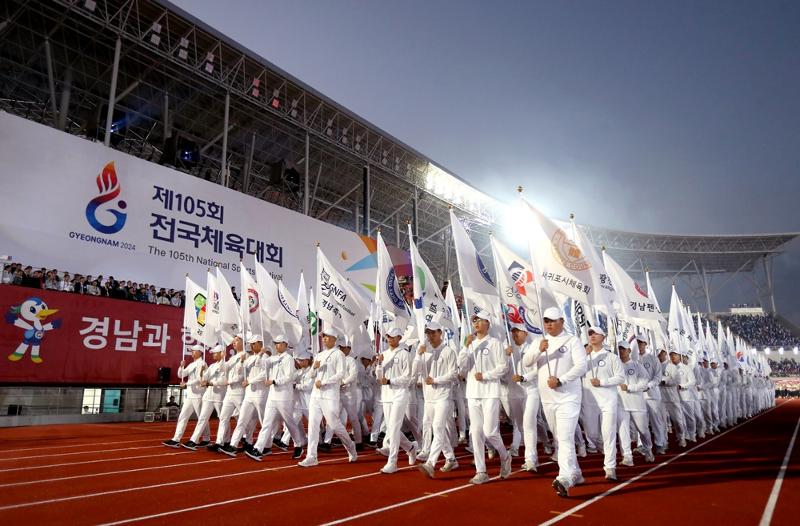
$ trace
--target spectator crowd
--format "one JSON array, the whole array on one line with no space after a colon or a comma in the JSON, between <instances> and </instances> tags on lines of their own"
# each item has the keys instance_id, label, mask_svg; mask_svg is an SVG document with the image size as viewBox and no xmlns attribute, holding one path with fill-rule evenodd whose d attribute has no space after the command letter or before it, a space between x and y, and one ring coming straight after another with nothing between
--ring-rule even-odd
<instances>
[{"instance_id":1,"label":"spectator crowd","mask_svg":"<svg viewBox=\"0 0 800 526\"><path fill-rule=\"evenodd\" d=\"M781 360L767 360L772 371L772 376L800 376L800 362L785 358Z\"/></svg>"},{"instance_id":2,"label":"spectator crowd","mask_svg":"<svg viewBox=\"0 0 800 526\"><path fill-rule=\"evenodd\" d=\"M734 314L720 317L722 323L728 325L732 332L740 336L752 345L758 347L789 347L800 345L800 338L798 338L772 314L760 315L748 315Z\"/></svg>"},{"instance_id":3,"label":"spectator crowd","mask_svg":"<svg viewBox=\"0 0 800 526\"><path fill-rule=\"evenodd\" d=\"M149 284L116 279L112 276L105 277L101 275L96 276L76 274L71 275L67 272L61 272L55 269L33 269L30 265L25 267L20 263L9 263L4 266L1 279L3 284L7 284L33 288L112 298L117 299L177 307L184 307L184 291L162 288Z\"/></svg>"}]
</instances>

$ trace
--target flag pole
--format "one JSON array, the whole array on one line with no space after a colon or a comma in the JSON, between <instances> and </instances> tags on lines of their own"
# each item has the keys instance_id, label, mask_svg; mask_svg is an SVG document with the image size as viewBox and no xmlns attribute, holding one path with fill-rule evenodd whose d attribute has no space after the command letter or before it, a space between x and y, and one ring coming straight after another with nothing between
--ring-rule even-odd
<instances>
[{"instance_id":1,"label":"flag pole","mask_svg":"<svg viewBox=\"0 0 800 526\"><path fill-rule=\"evenodd\" d=\"M503 300L503 295L500 289L500 281L498 277L500 267L495 248L493 232L490 231L489 235L490 237L490 245L491 245L495 269L495 282L501 309L500 310L505 331L507 346L511 346L511 338L509 328L509 323L506 306Z\"/></svg>"},{"instance_id":2,"label":"flag pole","mask_svg":"<svg viewBox=\"0 0 800 526\"><path fill-rule=\"evenodd\" d=\"M530 236L529 239L529 251L531 254L531 264L534 271L534 287L537 297L539 316L542 329L542 338L549 343L546 332L544 329L544 321L541 298L539 280L540 278L536 276L536 265L533 256L533 251L530 245ZM552 370L549 361L549 357L547 349L545 349L545 353L548 376L552 376ZM523 190L523 186L517 186L517 192L519 193L520 199L525 199L522 195Z\"/></svg>"}]
</instances>

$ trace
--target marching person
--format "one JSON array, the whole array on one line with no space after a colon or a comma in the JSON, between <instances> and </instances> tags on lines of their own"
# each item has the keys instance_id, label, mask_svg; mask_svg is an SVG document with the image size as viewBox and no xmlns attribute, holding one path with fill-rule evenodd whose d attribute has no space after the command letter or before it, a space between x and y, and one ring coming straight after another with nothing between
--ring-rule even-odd
<instances>
[{"instance_id":1,"label":"marching person","mask_svg":"<svg viewBox=\"0 0 800 526\"><path fill-rule=\"evenodd\" d=\"M510 334L512 341L505 350L508 362L508 369L506 374L500 381L500 399L502 408L513 425L512 438L510 453L512 457L519 457L519 447L522 442L524 427L524 411L526 396L526 391L520 384L520 379L522 355L519 347L513 339L513 334ZM514 324L512 330L521 331L527 336L524 325Z\"/></svg>"},{"instance_id":2,"label":"marching person","mask_svg":"<svg viewBox=\"0 0 800 526\"><path fill-rule=\"evenodd\" d=\"M621 360L604 346L605 332L601 327L592 327L588 329L589 345L588 370L583 380L583 395L581 415L585 432L590 441L597 446L602 445L605 476L607 480L617 480L616 473L617 460L616 447L618 423L619 399L616 388L624 382L624 375Z\"/></svg>"},{"instance_id":3,"label":"marching person","mask_svg":"<svg viewBox=\"0 0 800 526\"><path fill-rule=\"evenodd\" d=\"M237 424L232 436L230 443L220 448L220 451L232 457L237 455L237 445L241 439L245 440L244 450L247 451L251 446L247 440L251 435L250 430L259 422L263 422L263 414L267 392L266 382L269 371L269 354L263 344L261 336L256 334L251 334L246 337L253 351L252 355L246 358L244 362L245 379L242 383L245 392Z\"/></svg>"},{"instance_id":4,"label":"marching person","mask_svg":"<svg viewBox=\"0 0 800 526\"><path fill-rule=\"evenodd\" d=\"M391 474L398 470L397 463L400 448L407 452L409 465L414 465L418 446L416 442L410 442L402 432L402 427L415 379L412 369L412 359L410 353L405 347L400 345L402 334L398 327L393 327L387 333L388 348L376 357L379 366L376 370L379 376L378 380L383 388L381 396L384 404L384 415L386 426L386 436L383 447L378 451L388 456L387 463L381 468L380 473Z\"/></svg>"},{"instance_id":5,"label":"marching person","mask_svg":"<svg viewBox=\"0 0 800 526\"><path fill-rule=\"evenodd\" d=\"M230 437L230 420L236 411L240 411L245 392L243 384L245 378L243 362L249 353L244 350L242 339L238 336L233 339L233 351L236 353L225 361L227 387L222 404L222 410L218 413L219 421L215 443L208 446L208 449L215 452L227 444Z\"/></svg>"},{"instance_id":6,"label":"marching person","mask_svg":"<svg viewBox=\"0 0 800 526\"><path fill-rule=\"evenodd\" d=\"M683 408L682 397L679 390L679 386L681 381L681 375L679 370L680 362L680 354L675 348L671 348L669 352L669 360L666 359L666 352L661 350L658 357L663 366L662 380L660 386L661 393L665 411L668 415L675 435L678 441L679 447L686 447L686 439L690 436L688 430Z\"/></svg>"},{"instance_id":7,"label":"marching person","mask_svg":"<svg viewBox=\"0 0 800 526\"><path fill-rule=\"evenodd\" d=\"M491 315L482 309L472 316L474 332L467 337L467 346L458 354L458 366L467 378L466 393L470 422L470 435L477 474L469 481L473 484L482 484L490 480L486 471L485 454L487 445L495 450L500 455L501 466L500 477L506 479L510 476L512 459L502 440L499 429L500 391L500 379L506 375L508 368L508 358L498 340L489 334Z\"/></svg>"},{"instance_id":8,"label":"marching person","mask_svg":"<svg viewBox=\"0 0 800 526\"><path fill-rule=\"evenodd\" d=\"M200 442L201 436L208 436L210 432L210 416L215 409L218 415L222 415L222 403L226 392L227 380L227 372L224 359L225 348L218 344L211 351L214 361L207 369L203 376L202 384L206 387L202 400L202 406L196 427L189 441L182 444L184 448L194 450L198 447L210 445L208 441Z\"/></svg>"},{"instance_id":9,"label":"marching person","mask_svg":"<svg viewBox=\"0 0 800 526\"><path fill-rule=\"evenodd\" d=\"M258 438L253 448L245 451L246 455L254 460L261 461L263 456L271 454L271 447L273 438L281 419L289 429L294 448L292 459L301 458L305 440L294 417L294 385L296 373L295 361L286 351L288 347L287 339L282 333L273 337L273 342L276 353L270 369L270 378L266 380L266 384L269 388L265 412Z\"/></svg>"},{"instance_id":10,"label":"marching person","mask_svg":"<svg viewBox=\"0 0 800 526\"><path fill-rule=\"evenodd\" d=\"M187 389L178 419L175 432L172 438L161 443L168 447L177 448L181 447L180 440L191 417L200 414L202 403L202 398L206 388L202 384L202 376L207 364L202 359L204 347L200 344L190 347L192 362L187 365L186 360L182 360L177 373L178 377L186 380L181 382L181 387Z\"/></svg>"},{"instance_id":11,"label":"marching person","mask_svg":"<svg viewBox=\"0 0 800 526\"><path fill-rule=\"evenodd\" d=\"M537 472L539 464L537 448L538 442L547 440L547 432L539 417L540 416L541 400L538 388L538 367L535 361L529 366L524 365L524 356L530 347L529 334L524 324L512 324L511 332L513 352L518 355L517 372L513 375L512 380L520 385L525 390L525 396L523 414L523 442L525 449L525 459L522 469L529 472Z\"/></svg>"},{"instance_id":12,"label":"marching person","mask_svg":"<svg viewBox=\"0 0 800 526\"><path fill-rule=\"evenodd\" d=\"M336 342L341 337L338 331L331 327L326 327L322 333L323 350L316 355L312 368L312 373L314 377L314 387L310 398L308 430L308 442L305 459L297 464L302 467L312 467L319 464L317 457L320 434L320 425L323 415L328 425L333 426L335 435L339 437L348 454L348 459L351 463L356 461L358 456L353 442L340 420L340 385L345 372L344 356L336 346Z\"/></svg>"},{"instance_id":13,"label":"marching person","mask_svg":"<svg viewBox=\"0 0 800 526\"><path fill-rule=\"evenodd\" d=\"M524 366L531 366L536 363L538 370L538 384L546 419L556 441L559 473L552 484L558 496L568 497L570 488L584 481L577 461L574 436L580 413L582 396L581 377L587 372L586 352L577 338L564 332L564 316L558 308L550 307L544 311L543 317L545 334L534 341L523 358Z\"/></svg>"},{"instance_id":14,"label":"marching person","mask_svg":"<svg viewBox=\"0 0 800 526\"><path fill-rule=\"evenodd\" d=\"M644 392L644 397L646 402L649 422L652 429L656 453L660 455L666 453L667 443L667 435L666 422L662 400L660 385L662 377L662 367L657 357L653 354L647 352L648 343L644 336L640 334L637 339L639 362L644 368L648 376L647 388ZM639 445L643 445L640 440Z\"/></svg>"},{"instance_id":15,"label":"marching person","mask_svg":"<svg viewBox=\"0 0 800 526\"><path fill-rule=\"evenodd\" d=\"M293 419L297 424L297 428L302 439L301 444L307 444L307 437L303 423L303 418L308 419L308 409L312 390L314 386L313 381L311 363L311 354L305 349L294 350L294 359L296 368L293 389L294 393L293 414ZM285 426L284 433L280 441L285 444L289 443L291 436L288 426Z\"/></svg>"},{"instance_id":16,"label":"marching person","mask_svg":"<svg viewBox=\"0 0 800 526\"><path fill-rule=\"evenodd\" d=\"M341 404L340 415L341 424L345 427L349 419L353 436L356 447L356 451L363 451L362 433L360 417L358 415L358 396L355 392L361 388L358 384L358 372L359 366L352 354L352 337L340 341L338 347L343 356L344 362L344 375L341 383L340 402ZM333 426L327 425L324 442L330 445L333 435Z\"/></svg>"},{"instance_id":17,"label":"marching person","mask_svg":"<svg viewBox=\"0 0 800 526\"><path fill-rule=\"evenodd\" d=\"M454 351L443 342L441 325L435 321L426 322L425 334L427 342L420 345L413 363L414 374L423 378L423 394L425 406L425 417L429 419L432 432L432 440L426 461L419 465L419 469L430 478L434 478L435 468L440 453L444 453L445 463L440 471L447 472L456 469L458 465L448 433L448 421L453 419L453 403L451 397L452 384L457 380L457 357Z\"/></svg>"},{"instance_id":18,"label":"marching person","mask_svg":"<svg viewBox=\"0 0 800 526\"><path fill-rule=\"evenodd\" d=\"M647 407L643 392L648 388L649 374L639 363L632 359L633 351L626 340L622 339L618 342L618 350L624 373L624 383L619 385L619 393L621 404L618 413L618 419L620 444L623 454L622 465L633 466L633 459L631 447L631 421L633 421L642 443L642 451L647 462L653 462L652 443L650 434Z\"/></svg>"},{"instance_id":19,"label":"marching person","mask_svg":"<svg viewBox=\"0 0 800 526\"><path fill-rule=\"evenodd\" d=\"M677 355L677 368L679 381L677 385L681 401L681 405L683 412L686 425L686 439L691 442L695 443L697 439L696 434L697 434L695 405L695 399L696 395L694 389L696 382L693 370L688 365L688 355ZM674 358L671 352L671 358Z\"/></svg>"}]
</instances>

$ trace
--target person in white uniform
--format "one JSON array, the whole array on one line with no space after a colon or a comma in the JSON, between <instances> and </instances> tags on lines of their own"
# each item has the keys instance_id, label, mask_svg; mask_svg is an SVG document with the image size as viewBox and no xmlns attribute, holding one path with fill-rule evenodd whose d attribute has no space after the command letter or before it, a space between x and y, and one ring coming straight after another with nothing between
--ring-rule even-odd
<instances>
[{"instance_id":1,"label":"person in white uniform","mask_svg":"<svg viewBox=\"0 0 800 526\"><path fill-rule=\"evenodd\" d=\"M583 394L581 414L584 429L589 440L596 446L602 444L605 476L607 480L617 480L616 473L617 462L616 447L618 423L619 399L616 388L624 382L622 363L618 357L604 346L605 332L601 327L592 327L588 330L589 342L588 370L583 380Z\"/></svg>"},{"instance_id":2,"label":"person in white uniform","mask_svg":"<svg viewBox=\"0 0 800 526\"><path fill-rule=\"evenodd\" d=\"M648 416L653 435L656 454L665 454L667 446L667 437L666 420L662 401L660 385L662 377L662 367L657 357L653 354L647 352L648 343L641 334L637 339L639 362L644 368L648 375L647 389L644 393L647 406Z\"/></svg>"},{"instance_id":3,"label":"person in white uniform","mask_svg":"<svg viewBox=\"0 0 800 526\"><path fill-rule=\"evenodd\" d=\"M216 409L217 415L221 414L222 403L227 387L227 372L224 359L225 348L219 344L210 350L214 361L206 370L203 376L202 384L206 387L202 400L202 406L196 427L189 441L182 444L184 448L194 450L198 447L207 446L208 442L201 442L201 436L209 434L211 413Z\"/></svg>"},{"instance_id":4,"label":"person in white uniform","mask_svg":"<svg viewBox=\"0 0 800 526\"><path fill-rule=\"evenodd\" d=\"M634 466L631 445L631 421L633 421L642 443L642 451L647 462L653 462L652 443L649 427L647 404L643 393L648 387L649 375L642 365L632 359L633 351L627 341L621 339L618 344L618 350L624 373L624 382L619 387L619 395L621 404L618 413L618 432L620 444L623 454L622 464L628 466Z\"/></svg>"},{"instance_id":5,"label":"person in white uniform","mask_svg":"<svg viewBox=\"0 0 800 526\"><path fill-rule=\"evenodd\" d=\"M512 324L511 334L512 340L512 356L519 356L516 365L517 369L511 379L524 389L525 395L523 414L523 442L525 450L525 458L522 470L530 472L537 472L539 467L537 446L539 441L547 440L547 432L539 419L541 403L538 387L538 367L535 361L527 367L524 363L524 355L530 348L529 334L524 324Z\"/></svg>"},{"instance_id":6,"label":"person in white uniform","mask_svg":"<svg viewBox=\"0 0 800 526\"><path fill-rule=\"evenodd\" d=\"M500 380L501 406L513 425L510 453L512 457L518 457L520 445L523 439L524 425L524 412L526 396L526 390L518 383L522 367L522 353L519 345L515 344L512 336L512 342L505 350L508 362L508 369L505 376ZM517 330L521 327L524 331L524 325L514 325Z\"/></svg>"},{"instance_id":7,"label":"person in white uniform","mask_svg":"<svg viewBox=\"0 0 800 526\"><path fill-rule=\"evenodd\" d=\"M326 327L323 331L323 349L318 353L312 366L314 374L314 387L310 398L308 432L308 444L305 459L297 464L302 467L312 467L318 465L317 451L320 437L320 425L323 415L328 425L334 426L334 434L339 437L348 454L348 459L351 463L356 461L358 456L353 442L340 420L340 385L345 372L344 357L336 345L337 340L341 337L338 331L331 327Z\"/></svg>"},{"instance_id":8,"label":"person in white uniform","mask_svg":"<svg viewBox=\"0 0 800 526\"><path fill-rule=\"evenodd\" d=\"M678 368L680 363L680 354L676 349L672 348L669 352L669 360L665 359L663 351L659 353L659 359L662 363L663 370L660 388L665 411L669 416L673 431L680 447L686 447L686 440L689 436L686 421L683 410L681 396L679 391L679 387L681 380L680 372Z\"/></svg>"},{"instance_id":9,"label":"person in white uniform","mask_svg":"<svg viewBox=\"0 0 800 526\"><path fill-rule=\"evenodd\" d=\"M229 442L230 434L230 421L233 415L241 409L245 389L243 383L245 379L244 368L244 362L249 353L244 349L242 339L238 336L233 339L233 347L235 354L227 359L225 363L227 386L226 392L222 404L222 410L219 414L219 421L215 443L207 447L212 451L218 451ZM252 354L252 347L248 344L248 348Z\"/></svg>"},{"instance_id":10,"label":"person in white uniform","mask_svg":"<svg viewBox=\"0 0 800 526\"><path fill-rule=\"evenodd\" d=\"M440 471L447 472L457 469L458 465L448 433L448 420L452 421L454 408L450 390L458 375L456 353L443 341L441 325L434 320L426 323L425 333L427 342L420 345L413 363L414 374L423 378L423 394L425 406L425 416L430 419L432 438L428 456L425 462L419 465L419 469L430 478L434 478L435 468L439 455L443 453L446 461Z\"/></svg>"},{"instance_id":11,"label":"person in white uniform","mask_svg":"<svg viewBox=\"0 0 800 526\"><path fill-rule=\"evenodd\" d=\"M304 444L304 438L299 429L293 413L294 405L294 385L296 374L296 369L293 357L285 351L288 349L287 339L282 333L273 337L273 342L276 353L270 369L270 377L266 381L269 391L261 429L254 447L244 452L247 456L256 461L261 461L263 456L271 454L271 447L274 435L282 419L289 429L291 438L295 446L292 458L296 459L301 457Z\"/></svg>"},{"instance_id":12,"label":"person in white uniform","mask_svg":"<svg viewBox=\"0 0 800 526\"><path fill-rule=\"evenodd\" d=\"M678 386L678 390L686 424L686 439L691 442L695 443L697 438L696 415L695 407L696 405L696 396L695 389L696 381L693 370L688 364L688 355L679 355L677 359L677 368L679 381Z\"/></svg>"},{"instance_id":13,"label":"person in white uniform","mask_svg":"<svg viewBox=\"0 0 800 526\"><path fill-rule=\"evenodd\" d=\"M352 337L339 341L339 349L343 356L345 369L341 384L340 399L341 406L340 413L340 421L345 427L349 419L354 441L356 445L356 451L363 451L361 420L358 414L358 408L359 398L356 392L361 389L358 384L359 370L360 366L352 355ZM327 425L324 442L330 445L333 435L333 426Z\"/></svg>"},{"instance_id":14,"label":"person in white uniform","mask_svg":"<svg viewBox=\"0 0 800 526\"><path fill-rule=\"evenodd\" d=\"M482 484L490 480L486 470L485 451L487 445L495 450L500 456L501 467L500 474L501 478L506 479L510 476L512 457L504 445L499 429L500 391L500 380L505 377L508 370L508 359L499 340L489 334L491 315L482 309L471 318L474 332L467 337L467 346L458 354L458 367L467 379L466 392L470 422L470 435L477 474L469 481L473 484Z\"/></svg>"},{"instance_id":15,"label":"person in white uniform","mask_svg":"<svg viewBox=\"0 0 800 526\"><path fill-rule=\"evenodd\" d=\"M574 438L581 407L582 394L581 377L587 372L587 362L586 353L578 338L563 332L564 316L558 308L551 307L546 309L543 316L545 335L534 340L523 358L523 364L530 367L535 362L538 369L538 386L547 422L556 440L559 473L552 485L558 495L564 497L568 497L570 488L584 481L577 460Z\"/></svg>"},{"instance_id":16,"label":"person in white uniform","mask_svg":"<svg viewBox=\"0 0 800 526\"><path fill-rule=\"evenodd\" d=\"M161 443L168 447L177 448L181 447L180 440L192 415L199 415L201 411L202 398L206 388L202 384L202 376L207 364L202 360L203 346L199 344L191 347L192 362L187 365L186 360L182 360L177 373L178 377L185 380L181 382L181 387L187 389L177 422L175 432L172 438Z\"/></svg>"}]
</instances>

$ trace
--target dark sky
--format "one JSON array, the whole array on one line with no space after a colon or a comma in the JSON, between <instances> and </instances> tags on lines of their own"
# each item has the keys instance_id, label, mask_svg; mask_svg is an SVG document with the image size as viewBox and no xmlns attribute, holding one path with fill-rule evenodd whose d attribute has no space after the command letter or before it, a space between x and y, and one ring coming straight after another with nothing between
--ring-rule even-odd
<instances>
[{"instance_id":1,"label":"dark sky","mask_svg":"<svg viewBox=\"0 0 800 526\"><path fill-rule=\"evenodd\" d=\"M800 1L653 2L639 1L488 2L482 1L348 1L178 0L177 5L438 162L482 190L502 200L512 200L516 185L526 186L526 195L547 214L564 219L572 211L579 222L627 230L685 234L720 234L800 232ZM800 248L797 241L775 264L777 309L800 323ZM714 308L721 311L730 301L752 301L754 289L741 281L725 287ZM666 289L658 286L661 303L669 301Z\"/></svg>"}]
</instances>

